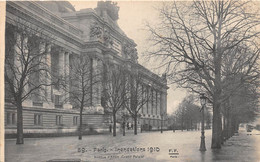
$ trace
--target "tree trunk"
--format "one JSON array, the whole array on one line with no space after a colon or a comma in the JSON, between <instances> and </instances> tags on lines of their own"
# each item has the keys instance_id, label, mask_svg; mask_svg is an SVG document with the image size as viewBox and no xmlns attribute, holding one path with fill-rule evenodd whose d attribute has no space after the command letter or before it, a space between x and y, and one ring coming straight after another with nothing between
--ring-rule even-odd
<instances>
[{"instance_id":1,"label":"tree trunk","mask_svg":"<svg viewBox=\"0 0 260 162\"><path fill-rule=\"evenodd\" d=\"M80 120L79 131L79 135L78 139L81 140L82 140L82 114L83 108L81 105L80 112Z\"/></svg>"},{"instance_id":2,"label":"tree trunk","mask_svg":"<svg viewBox=\"0 0 260 162\"><path fill-rule=\"evenodd\" d=\"M233 133L238 133L239 127L239 123L237 119L235 122L235 132Z\"/></svg>"},{"instance_id":3,"label":"tree trunk","mask_svg":"<svg viewBox=\"0 0 260 162\"><path fill-rule=\"evenodd\" d=\"M221 144L224 144L224 142L226 138L225 131L226 133L226 121L225 123L226 118L224 114L223 125L224 127L222 129Z\"/></svg>"},{"instance_id":4,"label":"tree trunk","mask_svg":"<svg viewBox=\"0 0 260 162\"><path fill-rule=\"evenodd\" d=\"M116 136L116 112L113 111L113 136Z\"/></svg>"},{"instance_id":5,"label":"tree trunk","mask_svg":"<svg viewBox=\"0 0 260 162\"><path fill-rule=\"evenodd\" d=\"M137 113L134 118L134 135L137 135Z\"/></svg>"},{"instance_id":6,"label":"tree trunk","mask_svg":"<svg viewBox=\"0 0 260 162\"><path fill-rule=\"evenodd\" d=\"M190 121L190 130L192 130L192 118Z\"/></svg>"},{"instance_id":7,"label":"tree trunk","mask_svg":"<svg viewBox=\"0 0 260 162\"><path fill-rule=\"evenodd\" d=\"M213 104L213 122L212 135L212 139L211 148L216 149L220 149L221 147L221 133L222 129L221 122L222 124L221 119L221 112L220 114L221 104L217 101L219 100L215 100L215 102Z\"/></svg>"},{"instance_id":8,"label":"tree trunk","mask_svg":"<svg viewBox=\"0 0 260 162\"><path fill-rule=\"evenodd\" d=\"M124 121L122 126L123 130L123 136L125 136L125 123Z\"/></svg>"},{"instance_id":9,"label":"tree trunk","mask_svg":"<svg viewBox=\"0 0 260 162\"><path fill-rule=\"evenodd\" d=\"M184 123L183 125L183 118L181 118L181 130L182 132L184 128L183 127Z\"/></svg>"},{"instance_id":10,"label":"tree trunk","mask_svg":"<svg viewBox=\"0 0 260 162\"><path fill-rule=\"evenodd\" d=\"M231 132L232 134L231 130L232 132L231 128L232 130L231 121L230 108L228 108L227 113L227 139L231 137Z\"/></svg>"},{"instance_id":11,"label":"tree trunk","mask_svg":"<svg viewBox=\"0 0 260 162\"><path fill-rule=\"evenodd\" d=\"M23 133L23 110L22 103L19 103L17 106L17 139L16 144L24 144Z\"/></svg>"}]
</instances>

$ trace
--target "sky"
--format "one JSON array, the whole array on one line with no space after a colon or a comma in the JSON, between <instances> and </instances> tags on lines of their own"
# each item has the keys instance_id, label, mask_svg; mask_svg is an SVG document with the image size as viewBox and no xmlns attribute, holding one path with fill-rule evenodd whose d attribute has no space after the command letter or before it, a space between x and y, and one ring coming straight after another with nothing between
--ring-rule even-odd
<instances>
[{"instance_id":1,"label":"sky","mask_svg":"<svg viewBox=\"0 0 260 162\"><path fill-rule=\"evenodd\" d=\"M155 67L152 62L148 62L144 59L143 55L149 46L147 40L149 33L145 29L145 25L147 21L152 24L156 24L159 20L158 13L156 9L162 5L162 2L156 1L118 1L117 4L120 7L119 12L119 18L118 23L119 27L123 30L128 37L134 40L137 45L138 57L139 57L138 62L142 65L146 67L153 72L158 73L158 69L154 69ZM182 100L188 93L183 89L176 88L176 85L167 85L169 86L167 98L167 113L170 114L174 111ZM76 11L86 8L95 8L97 5L97 1L69 1L75 7Z\"/></svg>"}]
</instances>

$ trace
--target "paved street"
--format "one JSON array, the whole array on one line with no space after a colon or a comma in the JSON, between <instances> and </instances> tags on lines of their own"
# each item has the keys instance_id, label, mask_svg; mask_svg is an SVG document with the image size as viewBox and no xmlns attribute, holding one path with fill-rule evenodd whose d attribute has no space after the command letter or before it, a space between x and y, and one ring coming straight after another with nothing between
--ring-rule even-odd
<instances>
[{"instance_id":1,"label":"paved street","mask_svg":"<svg viewBox=\"0 0 260 162\"><path fill-rule=\"evenodd\" d=\"M260 142L260 131L253 131L250 136L244 131L240 131L238 136L234 136L226 142L222 149L213 151L210 149L211 137L211 130L206 130L206 144L207 150L204 154L199 151L200 137L200 131L177 131L173 133L172 131L165 132L162 134L158 132L144 133L138 135L128 134L124 137L120 134L115 138L110 135L84 136L82 141L80 141L75 137L38 138L25 139L25 145L16 145L14 139L6 140L6 146L5 153L7 162L26 161L46 161L54 159L80 159L84 161L203 161L207 162L214 161L251 161L249 162L259 161L260 153L260 146L256 144Z\"/></svg>"}]
</instances>

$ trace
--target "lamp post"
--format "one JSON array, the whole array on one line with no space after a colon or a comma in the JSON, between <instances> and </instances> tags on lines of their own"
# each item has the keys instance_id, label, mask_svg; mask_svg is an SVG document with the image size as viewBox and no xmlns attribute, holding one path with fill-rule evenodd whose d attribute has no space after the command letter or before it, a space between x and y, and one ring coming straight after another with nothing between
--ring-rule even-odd
<instances>
[{"instance_id":1,"label":"lamp post","mask_svg":"<svg viewBox=\"0 0 260 162\"><path fill-rule=\"evenodd\" d=\"M201 140L200 147L200 151L206 151L205 142L205 137L204 132L205 134L204 129L204 110L206 103L206 99L207 99L204 93L201 93L200 96L200 100L202 108L201 106L202 117L202 121L201 132Z\"/></svg>"}]
</instances>

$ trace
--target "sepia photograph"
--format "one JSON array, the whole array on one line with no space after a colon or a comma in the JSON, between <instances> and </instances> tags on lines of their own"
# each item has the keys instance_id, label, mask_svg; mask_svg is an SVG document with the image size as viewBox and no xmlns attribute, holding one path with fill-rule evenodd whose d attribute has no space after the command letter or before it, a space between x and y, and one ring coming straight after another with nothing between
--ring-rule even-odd
<instances>
[{"instance_id":1,"label":"sepia photograph","mask_svg":"<svg viewBox=\"0 0 260 162\"><path fill-rule=\"evenodd\" d=\"M104 0L82 1L49 0L21 1L0 1L0 45L0 82L0 162L129 162L138 161L151 162L155 161L164 162L260 162L260 156L260 49L260 1L252 0L222 0L154 1L150 0L138 1L123 0L119 1Z\"/></svg>"}]
</instances>

